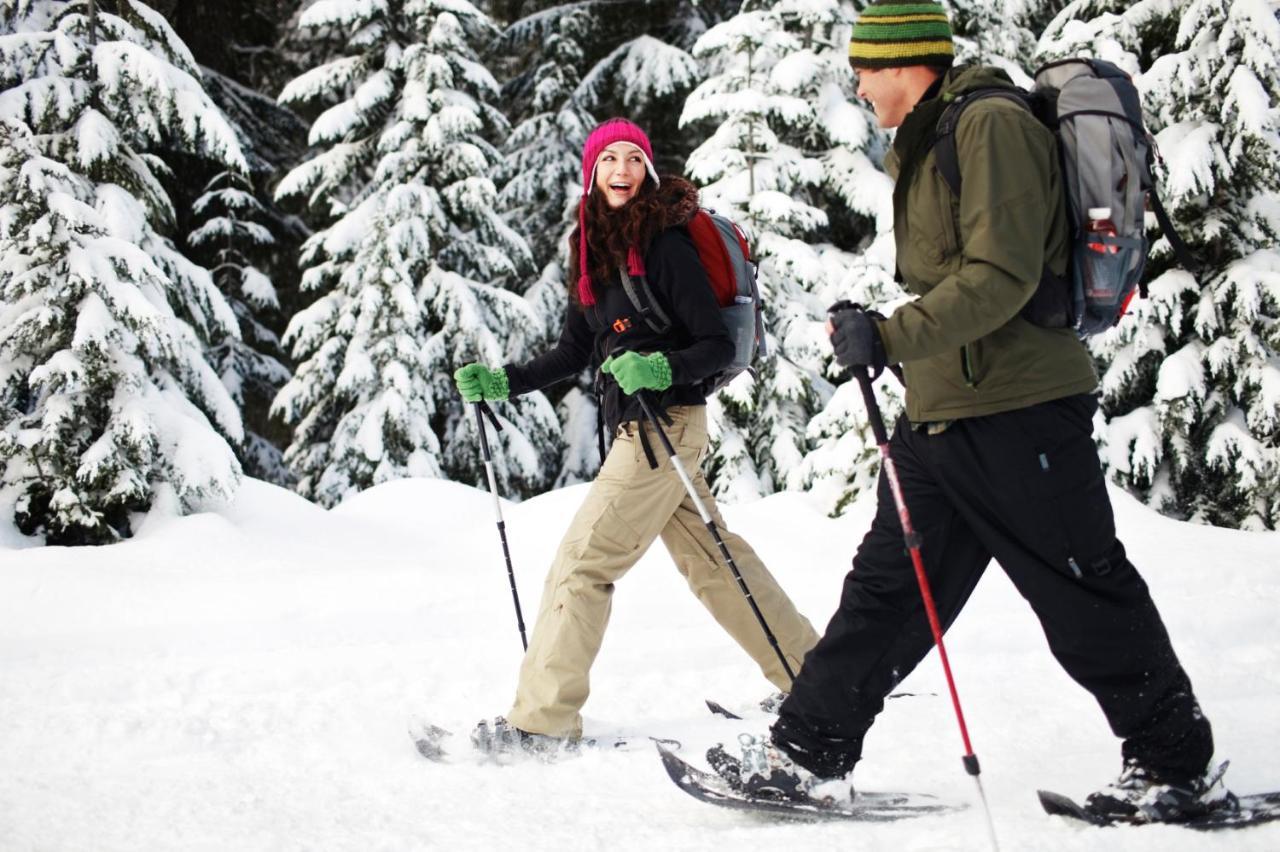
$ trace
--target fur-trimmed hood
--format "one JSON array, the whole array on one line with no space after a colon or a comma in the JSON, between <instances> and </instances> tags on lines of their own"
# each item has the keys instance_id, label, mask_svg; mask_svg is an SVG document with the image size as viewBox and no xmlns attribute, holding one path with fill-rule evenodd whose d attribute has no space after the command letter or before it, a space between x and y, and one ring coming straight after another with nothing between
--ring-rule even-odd
<instances>
[{"instance_id":1,"label":"fur-trimmed hood","mask_svg":"<svg viewBox=\"0 0 1280 852\"><path fill-rule=\"evenodd\" d=\"M693 184L682 178L668 175L662 177L657 193L666 214L663 223L664 227L671 227L687 225L699 210L699 192Z\"/></svg>"}]
</instances>

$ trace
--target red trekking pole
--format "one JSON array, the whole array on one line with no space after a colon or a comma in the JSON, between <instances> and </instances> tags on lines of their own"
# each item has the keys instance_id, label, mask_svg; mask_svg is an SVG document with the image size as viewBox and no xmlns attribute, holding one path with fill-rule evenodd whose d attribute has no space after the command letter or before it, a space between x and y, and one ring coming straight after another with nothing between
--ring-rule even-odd
<instances>
[{"instance_id":1,"label":"red trekking pole","mask_svg":"<svg viewBox=\"0 0 1280 852\"><path fill-rule=\"evenodd\" d=\"M984 807L993 848L999 849L991 813L981 781L979 761L972 748L963 712L944 643L942 629L921 554L921 536L914 530L897 475L889 446L889 440L871 382L875 376L868 367L855 370L867 411L870 424L881 456L883 469L893 497L903 531L905 543L911 558L935 644L941 661L964 746L963 764L966 772L974 778Z\"/></svg>"}]
</instances>

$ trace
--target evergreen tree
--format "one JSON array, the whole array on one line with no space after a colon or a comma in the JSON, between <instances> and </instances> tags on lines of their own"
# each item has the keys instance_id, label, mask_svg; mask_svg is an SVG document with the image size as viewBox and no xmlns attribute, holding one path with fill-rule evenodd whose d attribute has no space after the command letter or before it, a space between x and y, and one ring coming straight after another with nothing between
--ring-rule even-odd
<instances>
[{"instance_id":1,"label":"evergreen tree","mask_svg":"<svg viewBox=\"0 0 1280 852\"><path fill-rule=\"evenodd\" d=\"M237 315L243 340L218 342L208 356L239 406L246 430L246 442L237 453L248 475L288 487L293 479L279 458L289 436L282 423L269 417L270 402L291 373L277 338L283 329L282 301L290 313L297 311L298 249L309 232L297 217L284 214L270 199L269 187L298 157L307 127L300 120L268 98L208 68L201 68L206 90L232 126L248 164L249 172L230 171L214 159L174 149L156 151L173 173L164 183L176 209L175 243L194 261L213 270L215 280Z\"/></svg>"},{"instance_id":2,"label":"evergreen tree","mask_svg":"<svg viewBox=\"0 0 1280 852\"><path fill-rule=\"evenodd\" d=\"M265 222L267 215L247 177L227 170L210 181L194 205L194 215L201 223L186 239L212 272L212 276L237 316L240 338L229 337L215 344L207 356L248 423L249 412L264 413L291 373L281 362L282 353L277 335L262 321L268 314L275 316L280 304L271 278L253 263L252 257L265 255L277 242ZM283 464L281 450L256 431L249 428L239 458L247 475L286 486L292 479Z\"/></svg>"},{"instance_id":3,"label":"evergreen tree","mask_svg":"<svg viewBox=\"0 0 1280 852\"><path fill-rule=\"evenodd\" d=\"M1198 275L1173 266L1168 241L1158 240L1148 264L1149 299L1137 299L1117 328L1090 343L1103 369L1103 443L1112 476L1152 506L1177 517L1226 526L1274 529L1280 516L1280 258L1276 248L1280 227L1280 9L1265 0L1180 0L1140 4L1076 0L1053 21L1040 42L1045 58L1090 54L1116 63L1134 76L1164 164L1160 194L1202 265Z\"/></svg>"},{"instance_id":4,"label":"evergreen tree","mask_svg":"<svg viewBox=\"0 0 1280 852\"><path fill-rule=\"evenodd\" d=\"M536 265L542 272L523 293L535 312L546 320L539 348L552 345L560 330L560 320L569 306L564 269L567 259L567 237L576 222L576 201L581 195L580 160L582 145L596 121L576 94L592 35L599 30L594 4L541 4L505 29L494 51L499 55L521 57L503 88L503 100L514 126L506 145L505 182L498 201L509 221L528 241ZM596 401L591 392L591 377L584 373L573 386L547 389L552 399L561 396L557 406L565 447L555 482L557 486L591 479L599 465L596 429Z\"/></svg>"},{"instance_id":5,"label":"evergreen tree","mask_svg":"<svg viewBox=\"0 0 1280 852\"><path fill-rule=\"evenodd\" d=\"M991 64L1006 71L1014 82L1027 89L1033 84L1029 73L1035 70L1038 35L1055 15L1065 6L1065 0L942 0L949 12L955 41L957 64Z\"/></svg>"},{"instance_id":6,"label":"evergreen tree","mask_svg":"<svg viewBox=\"0 0 1280 852\"><path fill-rule=\"evenodd\" d=\"M290 23L307 3L302 0L287 0L265 3L260 0L170 0L166 16L202 67L219 75L257 92L276 92L304 66L297 65L299 58L280 40L292 30Z\"/></svg>"},{"instance_id":7,"label":"evergreen tree","mask_svg":"<svg viewBox=\"0 0 1280 852\"><path fill-rule=\"evenodd\" d=\"M874 234L878 221L891 227L888 178L876 166L885 149L869 113L852 103L853 83L846 56L851 9L833 0L782 0L778 2L747 2L737 16L709 30L694 49L712 71L687 101L682 122L718 122L713 134L689 158L689 175L705 185L705 203L731 216L750 231L757 256L771 352L754 379L744 373L709 404L716 439L711 467L718 496L751 497L834 478L833 461L822 449L847 431L850 421L813 420L832 398L834 380L838 380L823 327L826 307L841 297L880 304L893 292L891 246L885 263L885 237ZM853 255L857 249L871 252L875 263ZM819 454L807 458L816 440Z\"/></svg>"},{"instance_id":8,"label":"evergreen tree","mask_svg":"<svg viewBox=\"0 0 1280 852\"><path fill-rule=\"evenodd\" d=\"M598 25L594 31L596 50L588 55L589 66L583 70L576 97L597 117L625 116L646 129L653 144L658 171L678 172L694 145L679 123L680 106L704 74L691 52L694 44L710 27L730 17L738 7L738 0L648 0L640 3L591 3Z\"/></svg>"},{"instance_id":9,"label":"evergreen tree","mask_svg":"<svg viewBox=\"0 0 1280 852\"><path fill-rule=\"evenodd\" d=\"M476 59L474 44L493 35L489 19L464 0L320 0L304 10L298 26L322 45L341 45L341 53L292 81L279 96L282 102L323 109L311 125L310 142L318 152L283 178L276 196L306 198L313 217L327 224L304 244L302 288L320 297L292 319L284 337L300 367L276 399L275 410L296 428L285 457L303 494L328 506L373 484L405 476L441 476L478 483L483 477L473 428L452 385L452 369L473 360L495 363L524 357L544 332L544 318L507 288L531 267L527 244L499 217L495 182L503 161L495 145L508 125L491 103L498 93L495 79ZM505 492L539 491L548 482L559 450L553 409L539 393L500 407L512 427L502 431L494 457Z\"/></svg>"},{"instance_id":10,"label":"evergreen tree","mask_svg":"<svg viewBox=\"0 0 1280 852\"><path fill-rule=\"evenodd\" d=\"M0 10L0 122L0 452L0 503L26 534L43 534L50 543L102 543L131 533L131 514L156 509L190 511L233 495L241 474L230 445L243 439L239 412L203 356L203 347L237 335L236 318L205 270L184 259L165 236L176 215L161 184L164 164L149 151L164 147L200 152L238 170L247 167L232 130L201 88L200 76L188 51L159 14L137 0L98 3L21 0Z\"/></svg>"},{"instance_id":11,"label":"evergreen tree","mask_svg":"<svg viewBox=\"0 0 1280 852\"><path fill-rule=\"evenodd\" d=\"M552 5L515 22L503 32L496 51L530 56L529 67L513 76L503 87L503 98L514 126L506 145L506 181L499 196L501 206L529 243L538 269L562 259L565 249L564 236L572 226L571 206L580 193L580 155L585 138L596 122L575 94L585 60L584 43L595 28L594 15L581 4ZM563 304L547 304L550 308L563 308Z\"/></svg>"}]
</instances>

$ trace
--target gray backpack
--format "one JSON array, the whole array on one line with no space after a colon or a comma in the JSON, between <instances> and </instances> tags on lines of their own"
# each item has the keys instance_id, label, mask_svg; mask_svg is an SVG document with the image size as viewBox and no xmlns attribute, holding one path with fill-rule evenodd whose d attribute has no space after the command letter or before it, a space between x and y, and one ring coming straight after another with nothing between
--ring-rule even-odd
<instances>
[{"instance_id":1,"label":"gray backpack","mask_svg":"<svg viewBox=\"0 0 1280 852\"><path fill-rule=\"evenodd\" d=\"M1150 245L1143 224L1148 201L1180 264L1195 273L1198 267L1169 219L1153 187L1154 140L1144 125L1139 95L1129 75L1110 62L1077 57L1047 64L1036 70L1032 92L1011 88L987 88L966 93L948 106L938 124L935 151L939 172L957 198L962 188L954 133L964 107L985 97L1001 97L1020 103L1055 134L1058 144L1071 238L1071 254L1065 275L1059 278L1046 268L1036 292L1023 311L1024 318L1043 327L1073 327L1081 338L1102 332L1119 322L1136 291L1147 295L1141 279Z\"/></svg>"},{"instance_id":2,"label":"gray backpack","mask_svg":"<svg viewBox=\"0 0 1280 852\"><path fill-rule=\"evenodd\" d=\"M710 210L699 209L687 226L720 307L721 316L735 345L734 359L727 367L702 382L702 392L708 396L726 385L741 372L751 369L756 360L765 354L765 340L761 302L756 280L757 269L743 231L731 220ZM656 299L644 278L632 279L624 266L620 270L624 289L642 319L656 333L664 333L671 328L671 321Z\"/></svg>"}]
</instances>

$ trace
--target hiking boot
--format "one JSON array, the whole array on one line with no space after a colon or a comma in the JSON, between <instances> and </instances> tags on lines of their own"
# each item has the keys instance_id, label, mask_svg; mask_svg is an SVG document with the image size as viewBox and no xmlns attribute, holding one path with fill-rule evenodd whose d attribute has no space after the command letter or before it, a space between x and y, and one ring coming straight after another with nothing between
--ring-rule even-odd
<instances>
[{"instance_id":1,"label":"hiking boot","mask_svg":"<svg viewBox=\"0 0 1280 852\"><path fill-rule=\"evenodd\" d=\"M1125 765L1118 779L1100 790L1089 795L1084 804L1085 809L1108 820L1135 822L1185 822L1217 809L1234 809L1239 806L1236 797L1221 783L1228 762L1210 768L1205 775L1185 782L1171 783L1159 778L1149 770L1130 760Z\"/></svg>"},{"instance_id":2,"label":"hiking boot","mask_svg":"<svg viewBox=\"0 0 1280 852\"><path fill-rule=\"evenodd\" d=\"M790 694L786 692L779 691L770 694L759 702L760 709L766 713L773 715L778 715L781 706Z\"/></svg>"},{"instance_id":3,"label":"hiking boot","mask_svg":"<svg viewBox=\"0 0 1280 852\"><path fill-rule=\"evenodd\" d=\"M730 755L723 745L713 746L707 753L708 763L733 789L761 798L802 802L816 800L853 800L853 789L844 780L820 777L794 762L788 755L767 739L744 733L740 735L741 757Z\"/></svg>"},{"instance_id":4,"label":"hiking boot","mask_svg":"<svg viewBox=\"0 0 1280 852\"><path fill-rule=\"evenodd\" d=\"M574 750L577 741L566 737L558 737L524 731L514 726L503 717L499 716L491 721L482 719L471 733L471 740L474 747L480 753L498 756L525 753L549 759L562 750Z\"/></svg>"}]
</instances>

